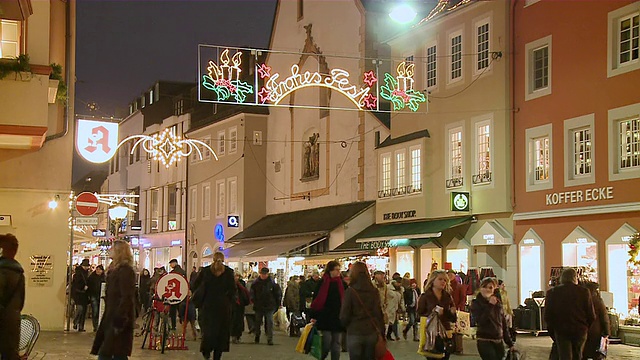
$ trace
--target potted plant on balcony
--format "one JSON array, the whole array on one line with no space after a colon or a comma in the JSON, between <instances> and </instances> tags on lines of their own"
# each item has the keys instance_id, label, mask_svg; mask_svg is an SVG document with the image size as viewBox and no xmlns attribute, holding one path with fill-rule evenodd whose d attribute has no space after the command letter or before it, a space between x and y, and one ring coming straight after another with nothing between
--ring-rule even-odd
<instances>
[{"instance_id":1,"label":"potted plant on balcony","mask_svg":"<svg viewBox=\"0 0 640 360\"><path fill-rule=\"evenodd\" d=\"M48 102L52 104L58 101L65 102L67 93L67 87L64 81L62 73L62 66L53 62L50 66L51 66L52 70L49 77L49 87Z\"/></svg>"},{"instance_id":2,"label":"potted plant on balcony","mask_svg":"<svg viewBox=\"0 0 640 360\"><path fill-rule=\"evenodd\" d=\"M13 59L0 59L0 79L4 78L10 73L15 73L16 75L15 79L17 80L19 74L21 80L25 81L29 81L31 78L31 71L29 63L29 57L27 54L23 54Z\"/></svg>"}]
</instances>

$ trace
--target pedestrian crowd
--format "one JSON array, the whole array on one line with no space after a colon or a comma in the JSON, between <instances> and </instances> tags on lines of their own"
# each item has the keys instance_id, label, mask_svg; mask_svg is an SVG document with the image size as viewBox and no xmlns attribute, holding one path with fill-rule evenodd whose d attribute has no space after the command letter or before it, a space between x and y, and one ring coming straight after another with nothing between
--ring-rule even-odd
<instances>
[{"instance_id":1,"label":"pedestrian crowd","mask_svg":"<svg viewBox=\"0 0 640 360\"><path fill-rule=\"evenodd\" d=\"M308 278L293 275L287 283L284 293L269 269L265 267L248 275L246 280L224 264L224 254L214 253L212 264L199 269L193 268L189 278L189 301L169 306L170 326L175 330L178 316L184 326L191 325L193 337L197 339L196 318L200 329L200 351L205 359L221 360L223 353L230 351L230 343L239 344L246 329L256 343L260 343L264 335L267 345L274 345L274 321L288 323L290 336L299 336L302 328L314 327L321 337L319 359L338 360L343 352L348 352L350 359L371 359L392 358L386 349L386 342L410 339L419 343L419 352L429 359L448 359L451 354L463 354L462 335L456 330L459 312L468 310L476 326L477 349L482 360L516 359L515 332L513 328L513 314L503 282L491 277L481 279L477 293L468 305L465 287L454 271L434 270L428 275L423 287L407 273L403 276L396 272L389 280L385 272L378 270L371 272L364 262L349 264L349 271L342 271L342 265L336 261L327 262L322 274L315 269ZM97 333L90 353L97 355L99 360L122 360L131 355L135 322L141 311L149 311L159 299L155 293L156 283L167 273L164 267L155 268L153 276L145 269L137 278L133 265L133 257L129 243L116 239L109 251L111 262L107 269L97 265L92 271L88 260L83 260L75 269L70 284L70 294L75 304L73 326L76 331L84 332L86 309L91 308L93 329ZM553 343L550 359L574 360L603 359L609 330L608 314L595 283L579 284L576 271L569 267L562 274L560 284L547 291L545 319ZM0 328L0 360L19 360L18 350L20 315L25 299L25 273L15 258L19 242L14 235L0 235L0 318L3 324ZM169 262L171 272L188 277L176 259ZM106 282L103 315L99 323L101 287Z\"/></svg>"}]
</instances>

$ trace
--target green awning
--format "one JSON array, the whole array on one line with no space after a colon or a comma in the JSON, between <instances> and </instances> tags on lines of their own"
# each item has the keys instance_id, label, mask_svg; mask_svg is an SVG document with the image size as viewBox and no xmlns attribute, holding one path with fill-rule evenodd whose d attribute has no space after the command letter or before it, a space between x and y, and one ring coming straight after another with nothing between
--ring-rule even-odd
<instances>
[{"instance_id":1,"label":"green awning","mask_svg":"<svg viewBox=\"0 0 640 360\"><path fill-rule=\"evenodd\" d=\"M375 224L370 226L344 243L337 247L335 250L366 249L374 249L387 247L410 246L421 246L441 236L443 231L465 223L471 220L472 216L461 217L440 219L388 224Z\"/></svg>"}]
</instances>

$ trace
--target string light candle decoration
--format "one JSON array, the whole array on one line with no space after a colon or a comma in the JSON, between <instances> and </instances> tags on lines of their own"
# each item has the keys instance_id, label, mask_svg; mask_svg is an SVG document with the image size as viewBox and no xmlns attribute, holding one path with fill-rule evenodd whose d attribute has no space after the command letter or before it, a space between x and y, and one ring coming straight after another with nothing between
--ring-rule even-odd
<instances>
[{"instance_id":1,"label":"string light candle decoration","mask_svg":"<svg viewBox=\"0 0 640 360\"><path fill-rule=\"evenodd\" d=\"M215 92L219 101L225 101L232 97L239 103L243 103L246 99L248 94L253 94L253 87L246 82L239 80L242 62L242 52L238 51L229 59L229 49L225 49L220 56L220 65L210 60L207 70L209 74L203 75L202 85L207 89ZM259 69L263 72L268 73L271 69L263 64L264 68Z\"/></svg>"},{"instance_id":2,"label":"string light candle decoration","mask_svg":"<svg viewBox=\"0 0 640 360\"><path fill-rule=\"evenodd\" d=\"M384 73L384 79L385 85L380 87L380 97L393 103L394 107L394 110L401 110L407 107L413 111L417 111L421 103L425 103L426 99L424 94L413 89L414 81L414 64L403 61L396 67L397 77L395 78L389 73Z\"/></svg>"},{"instance_id":3,"label":"string light candle decoration","mask_svg":"<svg viewBox=\"0 0 640 360\"><path fill-rule=\"evenodd\" d=\"M214 158L218 160L216 153L208 144L199 140L191 139L184 139L176 134L168 128L158 134L152 136L144 135L133 135L126 138L118 144L118 148L128 141L137 139L131 149L130 153L133 154L138 146L141 146L143 150L151 155L154 160L161 161L166 168L181 160L182 157L189 157L195 149L201 161L203 158L202 152L198 146L205 148L213 154Z\"/></svg>"}]
</instances>

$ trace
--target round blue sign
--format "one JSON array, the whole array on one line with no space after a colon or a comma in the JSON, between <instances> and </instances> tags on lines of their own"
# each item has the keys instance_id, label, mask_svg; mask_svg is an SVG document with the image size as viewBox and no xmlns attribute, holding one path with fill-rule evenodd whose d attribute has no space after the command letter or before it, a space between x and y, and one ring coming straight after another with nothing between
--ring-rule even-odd
<instances>
[{"instance_id":1,"label":"round blue sign","mask_svg":"<svg viewBox=\"0 0 640 360\"><path fill-rule=\"evenodd\" d=\"M214 229L214 233L215 239L221 242L224 242L225 238L224 233L224 227L220 224L216 224L215 228Z\"/></svg>"}]
</instances>

